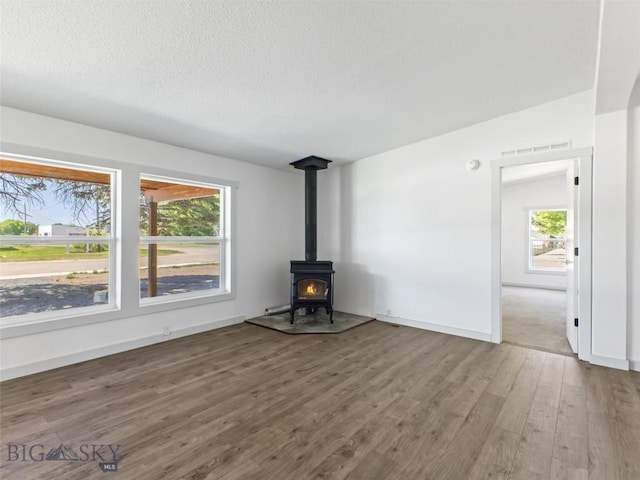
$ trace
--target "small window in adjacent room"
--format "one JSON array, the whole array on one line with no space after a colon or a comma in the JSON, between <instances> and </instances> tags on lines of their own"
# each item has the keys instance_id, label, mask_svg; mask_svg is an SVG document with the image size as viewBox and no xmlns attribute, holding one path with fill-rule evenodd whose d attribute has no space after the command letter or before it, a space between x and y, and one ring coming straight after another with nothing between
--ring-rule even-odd
<instances>
[{"instance_id":1,"label":"small window in adjacent room","mask_svg":"<svg viewBox=\"0 0 640 480\"><path fill-rule=\"evenodd\" d=\"M529 266L529 270L562 272L566 271L565 235L567 222L567 211L562 209L555 209L551 210L529 210L529 240L528 250Z\"/></svg>"},{"instance_id":2,"label":"small window in adjacent room","mask_svg":"<svg viewBox=\"0 0 640 480\"><path fill-rule=\"evenodd\" d=\"M116 170L50 161L31 161L3 158L0 161L0 197L2 208L0 219L0 315L3 325L56 319L81 313L89 314L116 308L114 289L114 256L115 242L112 228L115 196L113 187Z\"/></svg>"},{"instance_id":3,"label":"small window in adjacent room","mask_svg":"<svg viewBox=\"0 0 640 480\"><path fill-rule=\"evenodd\" d=\"M148 175L142 175L140 185L140 232L139 273L141 306L164 301L223 294L228 292L224 266L228 260L228 239L225 214L225 207L227 187L223 186Z\"/></svg>"}]
</instances>

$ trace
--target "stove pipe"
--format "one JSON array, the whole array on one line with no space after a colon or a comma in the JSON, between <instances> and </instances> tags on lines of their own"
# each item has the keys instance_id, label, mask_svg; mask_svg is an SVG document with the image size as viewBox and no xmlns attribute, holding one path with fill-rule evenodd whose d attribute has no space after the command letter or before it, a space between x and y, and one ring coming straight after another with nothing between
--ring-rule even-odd
<instances>
[{"instance_id":1,"label":"stove pipe","mask_svg":"<svg viewBox=\"0 0 640 480\"><path fill-rule=\"evenodd\" d=\"M310 156L289 164L295 167L305 171L305 261L317 261L317 170L327 169L327 165L332 161L314 156Z\"/></svg>"}]
</instances>

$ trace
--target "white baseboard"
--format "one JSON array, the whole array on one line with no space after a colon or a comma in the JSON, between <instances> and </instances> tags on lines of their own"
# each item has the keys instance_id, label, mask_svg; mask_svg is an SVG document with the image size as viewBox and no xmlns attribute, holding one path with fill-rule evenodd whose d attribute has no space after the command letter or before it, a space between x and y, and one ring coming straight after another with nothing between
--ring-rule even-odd
<instances>
[{"instance_id":1,"label":"white baseboard","mask_svg":"<svg viewBox=\"0 0 640 480\"><path fill-rule=\"evenodd\" d=\"M640 372L640 360L631 360L629 361L630 365L629 367L631 371L632 370L639 372Z\"/></svg>"},{"instance_id":2,"label":"white baseboard","mask_svg":"<svg viewBox=\"0 0 640 480\"><path fill-rule=\"evenodd\" d=\"M3 381L49 370L98 358L170 340L232 325L242 323L245 319L244 315L225 319L213 321L172 331L170 335L159 334L88 350L45 360L3 369L0 372L0 380Z\"/></svg>"},{"instance_id":3,"label":"white baseboard","mask_svg":"<svg viewBox=\"0 0 640 480\"><path fill-rule=\"evenodd\" d=\"M590 363L601 366L623 370L629 370L630 362L627 360L618 359L609 357L601 356L592 353L590 356Z\"/></svg>"},{"instance_id":4,"label":"white baseboard","mask_svg":"<svg viewBox=\"0 0 640 480\"><path fill-rule=\"evenodd\" d=\"M442 333L468 338L490 342L492 341L490 333L482 332L437 324L416 320L401 318L378 313L374 315L376 319L384 322L389 323L417 328Z\"/></svg>"}]
</instances>

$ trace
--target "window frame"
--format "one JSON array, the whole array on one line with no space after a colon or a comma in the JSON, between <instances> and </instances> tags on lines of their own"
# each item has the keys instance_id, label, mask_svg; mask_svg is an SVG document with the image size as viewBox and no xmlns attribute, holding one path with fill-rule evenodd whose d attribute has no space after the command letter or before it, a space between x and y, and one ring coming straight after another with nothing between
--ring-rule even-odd
<instances>
[{"instance_id":1,"label":"window frame","mask_svg":"<svg viewBox=\"0 0 640 480\"><path fill-rule=\"evenodd\" d=\"M107 169L116 172L112 181L112 212L111 233L114 244L111 260L114 264L108 266L113 277L113 290L110 294L117 308L101 306L81 307L59 311L34 314L27 314L0 319L0 338L10 338L124 319L185 308L234 300L236 296L236 262L235 255L236 199L239 182L187 172L177 172L172 170L102 158L5 142L1 142L0 155L4 158L34 163L50 163L84 169ZM184 181L218 185L226 189L224 212L226 234L224 275L225 279L225 293L213 296L199 296L195 298L185 298L141 306L138 291L130 286L138 286L139 210L124 207L132 204L139 205L139 180L143 174L180 179ZM138 233L124 236L123 231ZM94 244L97 237L91 237Z\"/></svg>"},{"instance_id":2,"label":"window frame","mask_svg":"<svg viewBox=\"0 0 640 480\"><path fill-rule=\"evenodd\" d=\"M185 179L182 175L169 177L148 173L146 170L139 175L139 181L148 180L199 187L219 189L220 198L219 227L217 236L173 236L151 235L141 235L140 228L138 229L139 245L147 245L154 244L158 245L170 243L219 243L219 287L211 290L199 290L191 292L162 296L139 298L139 306L146 309L151 306L160 304L164 305L183 300L224 296L231 293L231 283L227 281L229 276L227 269L228 262L227 258L230 252L230 245L228 233L229 228L226 208L227 198L230 194L230 187L216 183L210 183ZM139 291L142 279L138 274Z\"/></svg>"},{"instance_id":3,"label":"window frame","mask_svg":"<svg viewBox=\"0 0 640 480\"><path fill-rule=\"evenodd\" d=\"M116 245L116 237L113 226L118 223L118 213L116 207L118 203L118 193L116 187L118 173L117 169L46 159L29 159L16 155L1 153L2 157L13 161L37 165L56 167L94 173L108 174L110 178L110 209L111 223L108 235L95 237L81 236L47 235L42 236L0 235L0 245L50 245L81 244L85 245L94 244L107 245L109 250L107 263L108 275L108 300L106 304L78 307L70 309L60 309L51 311L27 313L0 318L1 328L26 325L58 320L71 317L104 313L118 310L120 302L117 294Z\"/></svg>"},{"instance_id":4,"label":"window frame","mask_svg":"<svg viewBox=\"0 0 640 480\"><path fill-rule=\"evenodd\" d=\"M525 209L526 221L526 233L525 237L527 241L525 248L526 248L525 261L525 272L529 274L555 275L560 276L566 275L566 266L563 268L542 268L533 266L533 241L540 239L535 239L531 236L532 230L532 224L533 212L540 211L567 211L566 207L552 206L554 207L530 207ZM566 241L566 238L553 239L558 241Z\"/></svg>"}]
</instances>

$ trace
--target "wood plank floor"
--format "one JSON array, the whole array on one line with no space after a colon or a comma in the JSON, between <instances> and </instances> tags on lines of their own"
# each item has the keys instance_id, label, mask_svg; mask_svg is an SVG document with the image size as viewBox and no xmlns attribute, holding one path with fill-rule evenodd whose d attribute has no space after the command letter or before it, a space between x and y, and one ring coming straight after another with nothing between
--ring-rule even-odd
<instances>
[{"instance_id":1,"label":"wood plank floor","mask_svg":"<svg viewBox=\"0 0 640 480\"><path fill-rule=\"evenodd\" d=\"M214 480L389 479L640 479L640 374L589 366L572 358L507 344L497 345L377 322L373 322L339 335L289 336L248 324L234 326L2 383L0 387L2 460L1 479L163 479ZM118 473L104 474L94 461L9 461L7 445L42 445L45 452L61 443L79 453L81 444L118 444Z\"/></svg>"}]
</instances>

